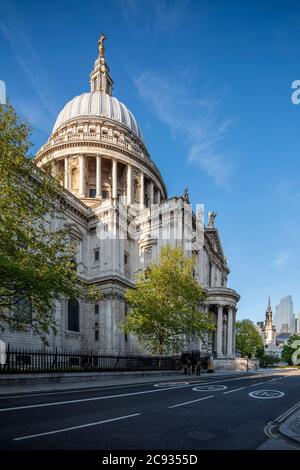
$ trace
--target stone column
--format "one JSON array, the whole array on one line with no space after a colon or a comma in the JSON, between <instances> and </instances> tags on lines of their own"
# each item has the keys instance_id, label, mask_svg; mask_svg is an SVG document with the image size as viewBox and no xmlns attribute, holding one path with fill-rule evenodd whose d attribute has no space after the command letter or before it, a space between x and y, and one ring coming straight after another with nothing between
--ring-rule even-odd
<instances>
[{"instance_id":1,"label":"stone column","mask_svg":"<svg viewBox=\"0 0 300 470\"><path fill-rule=\"evenodd\" d=\"M140 177L140 208L143 209L144 207L144 174L145 173L141 172Z\"/></svg>"},{"instance_id":2,"label":"stone column","mask_svg":"<svg viewBox=\"0 0 300 470\"><path fill-rule=\"evenodd\" d=\"M65 189L69 190L70 188L69 183L70 185L70 177L69 160L69 156L65 156L64 161L64 185Z\"/></svg>"},{"instance_id":3,"label":"stone column","mask_svg":"<svg viewBox=\"0 0 300 470\"><path fill-rule=\"evenodd\" d=\"M233 333L232 350L233 355L235 358L236 352L236 309L234 309L233 312Z\"/></svg>"},{"instance_id":4,"label":"stone column","mask_svg":"<svg viewBox=\"0 0 300 470\"><path fill-rule=\"evenodd\" d=\"M160 204L161 202L161 194L159 188L157 191L157 204Z\"/></svg>"},{"instance_id":5,"label":"stone column","mask_svg":"<svg viewBox=\"0 0 300 470\"><path fill-rule=\"evenodd\" d=\"M112 198L116 199L117 197L117 160L113 159L112 162Z\"/></svg>"},{"instance_id":6,"label":"stone column","mask_svg":"<svg viewBox=\"0 0 300 470\"><path fill-rule=\"evenodd\" d=\"M101 155L97 155L96 158L96 196L97 198L101 198L102 196L102 188L101 167L102 159Z\"/></svg>"},{"instance_id":7,"label":"stone column","mask_svg":"<svg viewBox=\"0 0 300 470\"><path fill-rule=\"evenodd\" d=\"M81 197L85 197L85 158L83 154L80 154L79 157L79 194Z\"/></svg>"},{"instance_id":8,"label":"stone column","mask_svg":"<svg viewBox=\"0 0 300 470\"><path fill-rule=\"evenodd\" d=\"M223 331L223 307L222 305L218 305L218 310L217 329L217 357L222 357L223 355L222 347Z\"/></svg>"},{"instance_id":9,"label":"stone column","mask_svg":"<svg viewBox=\"0 0 300 470\"><path fill-rule=\"evenodd\" d=\"M150 181L150 208L153 203L154 205L154 185L153 181Z\"/></svg>"},{"instance_id":10,"label":"stone column","mask_svg":"<svg viewBox=\"0 0 300 470\"><path fill-rule=\"evenodd\" d=\"M233 309L232 307L228 307L228 314L227 333L227 355L228 357L232 357L232 353L233 353L232 349L233 337Z\"/></svg>"},{"instance_id":11,"label":"stone column","mask_svg":"<svg viewBox=\"0 0 300 470\"><path fill-rule=\"evenodd\" d=\"M133 204L132 203L132 167L131 165L127 165L127 205Z\"/></svg>"}]
</instances>

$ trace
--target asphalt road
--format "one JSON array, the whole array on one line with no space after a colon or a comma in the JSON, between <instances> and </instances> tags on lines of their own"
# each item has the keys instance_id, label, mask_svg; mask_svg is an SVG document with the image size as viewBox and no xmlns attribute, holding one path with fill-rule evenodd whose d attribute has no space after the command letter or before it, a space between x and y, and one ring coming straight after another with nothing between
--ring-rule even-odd
<instances>
[{"instance_id":1,"label":"asphalt road","mask_svg":"<svg viewBox=\"0 0 300 470\"><path fill-rule=\"evenodd\" d=\"M256 449L268 439L265 430L267 424L293 407L300 399L300 372L276 372L266 375L254 375L232 376L208 378L205 373L200 377L182 377L182 383L172 384L170 380L158 380L157 384L149 383L92 388L83 390L39 393L0 397L0 449L5 450L109 450L185 450L218 449L243 450ZM260 398L251 397L250 393L265 390L284 392L279 398L265 398L271 394L260 393ZM202 386L201 390L192 390L198 385ZM210 385L208 390L203 389L204 384Z\"/></svg>"}]
</instances>

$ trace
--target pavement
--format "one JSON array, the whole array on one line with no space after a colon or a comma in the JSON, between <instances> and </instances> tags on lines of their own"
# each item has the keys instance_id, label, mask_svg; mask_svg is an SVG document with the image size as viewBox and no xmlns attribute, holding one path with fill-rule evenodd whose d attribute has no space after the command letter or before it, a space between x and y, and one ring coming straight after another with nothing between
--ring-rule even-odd
<instances>
[{"instance_id":1,"label":"pavement","mask_svg":"<svg viewBox=\"0 0 300 470\"><path fill-rule=\"evenodd\" d=\"M103 450L189 450L248 450L259 449L298 450L300 446L298 442L300 422L299 414L300 404L299 399L300 371L282 370L260 370L255 373L233 373L203 374L199 377L180 375L123 380L107 380L99 386L95 384L57 384L56 390L25 388L11 389L9 393L1 387L0 406L0 450Z\"/></svg>"},{"instance_id":2,"label":"pavement","mask_svg":"<svg viewBox=\"0 0 300 470\"><path fill-rule=\"evenodd\" d=\"M300 444L300 408L300 401L298 404L297 410L292 413L292 417L291 415L284 423L280 425L279 429L280 433Z\"/></svg>"}]
</instances>

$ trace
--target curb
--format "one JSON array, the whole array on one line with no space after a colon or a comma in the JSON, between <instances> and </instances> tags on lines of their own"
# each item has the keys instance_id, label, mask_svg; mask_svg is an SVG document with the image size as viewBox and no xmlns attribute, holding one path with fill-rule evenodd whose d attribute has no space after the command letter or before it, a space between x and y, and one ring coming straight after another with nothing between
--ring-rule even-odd
<instances>
[{"instance_id":1,"label":"curb","mask_svg":"<svg viewBox=\"0 0 300 470\"><path fill-rule=\"evenodd\" d=\"M279 432L284 436L291 440L292 440L298 444L300 444L300 404L299 402L297 411L296 411L281 424L279 428Z\"/></svg>"}]
</instances>

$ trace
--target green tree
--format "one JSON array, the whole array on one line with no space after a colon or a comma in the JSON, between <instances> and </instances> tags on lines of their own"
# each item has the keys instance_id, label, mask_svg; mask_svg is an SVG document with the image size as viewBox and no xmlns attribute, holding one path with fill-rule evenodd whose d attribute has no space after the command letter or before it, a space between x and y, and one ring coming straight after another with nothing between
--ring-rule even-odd
<instances>
[{"instance_id":1,"label":"green tree","mask_svg":"<svg viewBox=\"0 0 300 470\"><path fill-rule=\"evenodd\" d=\"M137 279L136 287L126 291L125 297L131 308L123 324L123 329L128 333L134 334L138 338L139 342L148 348L153 353L163 354L182 351L185 345L186 340L195 337L201 337L205 331L214 330L214 325L207 314L199 311L200 302L204 300L206 296L203 290L193 276L194 260L189 258L184 255L182 248L173 248L166 246L161 250L159 262L151 264L144 273L140 274Z\"/></svg>"},{"instance_id":2,"label":"green tree","mask_svg":"<svg viewBox=\"0 0 300 470\"><path fill-rule=\"evenodd\" d=\"M292 354L297 350L291 346L294 341L300 340L300 335L295 334L291 336L290 336L287 342L283 347L281 356L283 361L291 365L293 364L292 358Z\"/></svg>"},{"instance_id":3,"label":"green tree","mask_svg":"<svg viewBox=\"0 0 300 470\"><path fill-rule=\"evenodd\" d=\"M41 334L44 339L46 333L55 328L54 308L56 299L67 298L95 298L96 292L89 289L78 279L74 262L76 247L70 243L70 230L64 222L64 206L61 187L57 181L35 166L28 155L31 144L29 139L31 131L27 122L19 118L11 105L0 105L0 325L3 330L7 326L19 331L31 330ZM53 229L54 219L60 228Z\"/></svg>"},{"instance_id":4,"label":"green tree","mask_svg":"<svg viewBox=\"0 0 300 470\"><path fill-rule=\"evenodd\" d=\"M262 354L263 350L263 343L262 338L252 321L248 319L244 319L236 322L236 349L240 352L243 357L248 357L250 358L254 356L258 357Z\"/></svg>"},{"instance_id":5,"label":"green tree","mask_svg":"<svg viewBox=\"0 0 300 470\"><path fill-rule=\"evenodd\" d=\"M263 354L258 354L257 356L259 359L259 363L260 367L270 367L276 365L279 361L280 363L280 358L273 353L267 353L269 354L261 353Z\"/></svg>"}]
</instances>

